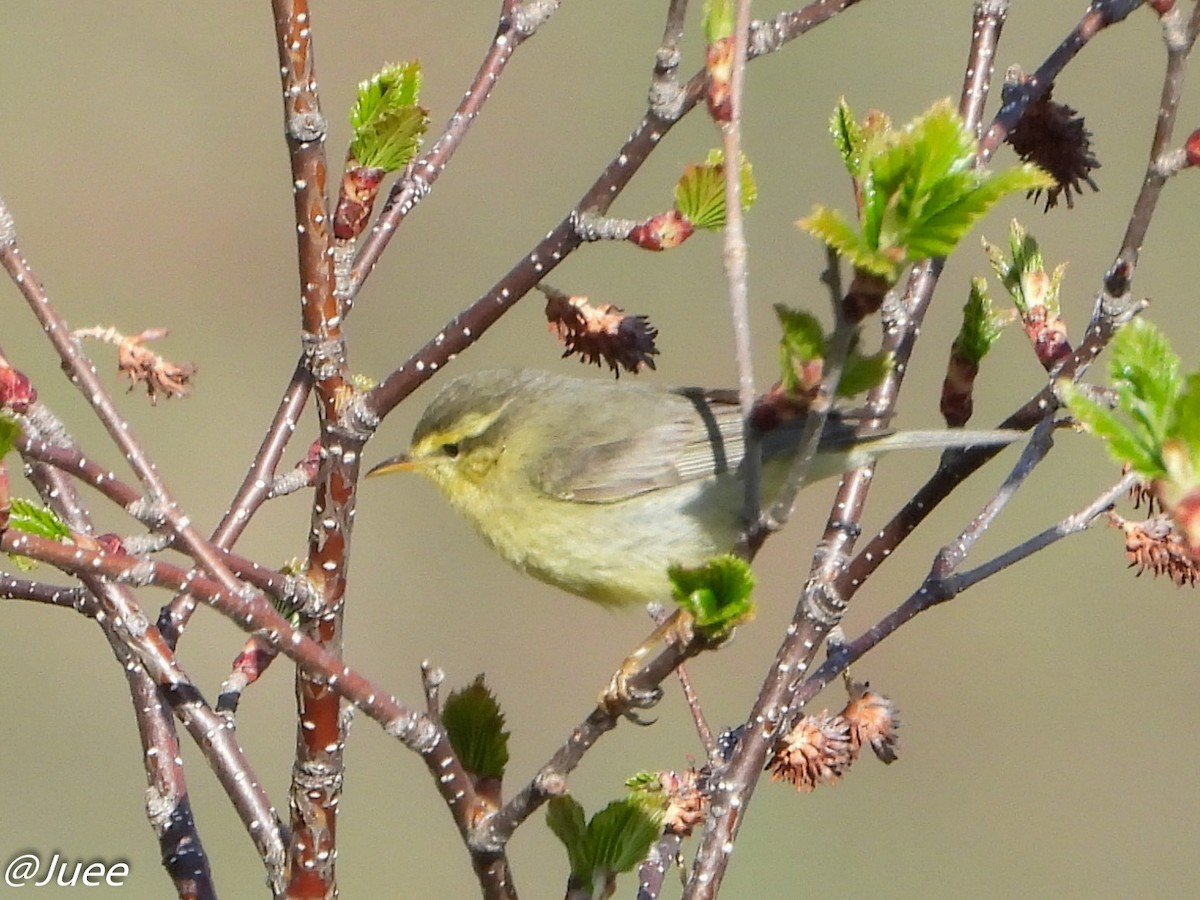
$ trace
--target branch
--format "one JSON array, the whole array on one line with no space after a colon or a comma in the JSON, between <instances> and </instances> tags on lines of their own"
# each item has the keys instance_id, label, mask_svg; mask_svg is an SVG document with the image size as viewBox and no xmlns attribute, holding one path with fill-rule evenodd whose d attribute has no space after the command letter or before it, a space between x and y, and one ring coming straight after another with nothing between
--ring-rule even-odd
<instances>
[{"instance_id":1,"label":"branch","mask_svg":"<svg viewBox=\"0 0 1200 900\"><path fill-rule=\"evenodd\" d=\"M1129 490L1137 477L1128 475L1083 508L1010 550L967 572L937 576L932 573L922 586L894 610L853 641L839 645L836 651L804 681L794 695L799 706L807 703L825 686L874 647L924 610L957 596L967 589L1005 568L1038 552L1062 539L1085 530Z\"/></svg>"},{"instance_id":2,"label":"branch","mask_svg":"<svg viewBox=\"0 0 1200 900\"><path fill-rule=\"evenodd\" d=\"M395 184L383 209L368 238L362 242L350 274L348 293L353 298L373 270L395 231L415 206L427 196L484 106L515 50L539 28L557 8L558 2L538 4L528 0L524 4L508 0L503 5L497 32L470 86L441 134L426 153L410 165L404 177ZM532 18L522 11L538 8L541 14Z\"/></svg>"}]
</instances>

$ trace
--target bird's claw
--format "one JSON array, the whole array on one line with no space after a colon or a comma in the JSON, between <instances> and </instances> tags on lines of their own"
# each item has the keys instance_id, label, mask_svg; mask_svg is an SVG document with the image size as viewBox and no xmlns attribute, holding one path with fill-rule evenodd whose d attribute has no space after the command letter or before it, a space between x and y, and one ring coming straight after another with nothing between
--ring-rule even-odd
<instances>
[{"instance_id":1,"label":"bird's claw","mask_svg":"<svg viewBox=\"0 0 1200 900\"><path fill-rule=\"evenodd\" d=\"M642 726L652 725L655 719L644 719L638 715L637 710L650 708L657 704L663 695L662 689L656 686L648 689L635 686L631 681L641 667L642 658L636 654L626 660L613 676L599 699L600 706L611 715L619 715L636 724Z\"/></svg>"}]
</instances>

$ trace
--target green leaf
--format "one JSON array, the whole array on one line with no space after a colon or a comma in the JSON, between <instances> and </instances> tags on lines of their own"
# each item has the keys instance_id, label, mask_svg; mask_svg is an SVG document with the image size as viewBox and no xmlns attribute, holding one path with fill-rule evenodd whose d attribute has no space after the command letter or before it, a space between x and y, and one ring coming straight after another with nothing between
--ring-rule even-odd
<instances>
[{"instance_id":1,"label":"green leaf","mask_svg":"<svg viewBox=\"0 0 1200 900\"><path fill-rule=\"evenodd\" d=\"M387 66L370 79L359 83L357 98L350 115L353 132L351 154L359 166L394 171L406 165L414 156L429 122L428 113L417 104L421 83L420 62L412 61Z\"/></svg>"},{"instance_id":2,"label":"green leaf","mask_svg":"<svg viewBox=\"0 0 1200 900\"><path fill-rule=\"evenodd\" d=\"M1111 343L1110 378L1116 397L1116 410L1110 409L1089 397L1077 386L1060 383L1059 392L1077 420L1106 443L1111 456L1118 462L1128 463L1140 477L1168 481L1168 495L1184 493L1195 488L1200 464L1200 373L1181 375L1181 362L1160 330L1147 320L1135 319L1124 326Z\"/></svg>"},{"instance_id":3,"label":"green leaf","mask_svg":"<svg viewBox=\"0 0 1200 900\"><path fill-rule=\"evenodd\" d=\"M28 533L60 541L71 537L71 531L67 524L50 509L33 502L19 498L12 498L9 521L9 527Z\"/></svg>"},{"instance_id":4,"label":"green leaf","mask_svg":"<svg viewBox=\"0 0 1200 900\"><path fill-rule=\"evenodd\" d=\"M1059 296L1066 266L1059 265L1052 274L1046 274L1044 258L1037 242L1018 221L1014 220L1010 223L1008 256L998 247L983 240L983 247L992 267L1011 296L1022 317L1028 317L1031 309L1043 308L1052 315L1057 315L1060 310Z\"/></svg>"},{"instance_id":5,"label":"green leaf","mask_svg":"<svg viewBox=\"0 0 1200 900\"><path fill-rule=\"evenodd\" d=\"M726 218L725 191L725 166L722 151L712 150L703 165L689 165L675 186L675 208L695 226L711 230L717 230L725 226ZM742 209L747 211L757 199L757 187L750 164L744 158L740 169Z\"/></svg>"},{"instance_id":6,"label":"green leaf","mask_svg":"<svg viewBox=\"0 0 1200 900\"><path fill-rule=\"evenodd\" d=\"M1194 451L1200 451L1200 371L1187 376L1176 403L1176 415L1171 432ZM1196 457L1200 458L1200 452L1195 452Z\"/></svg>"},{"instance_id":7,"label":"green leaf","mask_svg":"<svg viewBox=\"0 0 1200 900\"><path fill-rule=\"evenodd\" d=\"M1119 464L1129 463L1139 475L1148 478L1161 477L1165 472L1158 450L1145 434L1135 429L1115 411L1094 400L1074 384L1066 380L1060 380L1057 385L1057 392L1075 419L1091 433L1105 442L1111 458Z\"/></svg>"},{"instance_id":8,"label":"green leaf","mask_svg":"<svg viewBox=\"0 0 1200 900\"><path fill-rule=\"evenodd\" d=\"M445 704L442 714L442 721L451 745L467 771L478 777L502 779L509 757L507 744L510 733L504 730L505 718L495 697L485 684L483 675L479 675L470 686L451 693Z\"/></svg>"},{"instance_id":9,"label":"green leaf","mask_svg":"<svg viewBox=\"0 0 1200 900\"><path fill-rule=\"evenodd\" d=\"M0 459L10 452L21 433L20 427L9 412L2 412L0 416Z\"/></svg>"},{"instance_id":10,"label":"green leaf","mask_svg":"<svg viewBox=\"0 0 1200 900\"><path fill-rule=\"evenodd\" d=\"M370 126L380 116L417 104L421 86L421 69L418 60L387 65L372 77L359 83L355 103L351 110L350 121L355 130Z\"/></svg>"},{"instance_id":11,"label":"green leaf","mask_svg":"<svg viewBox=\"0 0 1200 900\"><path fill-rule=\"evenodd\" d=\"M582 878L584 872L590 874L591 864L589 853L586 845L587 829L583 808L574 798L569 796L552 797L547 804L547 825L564 845L567 851L570 870L572 874Z\"/></svg>"},{"instance_id":12,"label":"green leaf","mask_svg":"<svg viewBox=\"0 0 1200 900\"><path fill-rule=\"evenodd\" d=\"M894 355L882 350L874 354L864 355L855 347L847 357L837 389L837 396L847 398L852 397L870 390L882 382L892 370L894 366Z\"/></svg>"},{"instance_id":13,"label":"green leaf","mask_svg":"<svg viewBox=\"0 0 1200 900\"><path fill-rule=\"evenodd\" d=\"M864 146L865 141L864 130L855 119L852 111L845 98L841 96L830 121L830 131L847 171L856 179L861 177Z\"/></svg>"},{"instance_id":14,"label":"green leaf","mask_svg":"<svg viewBox=\"0 0 1200 900\"><path fill-rule=\"evenodd\" d=\"M661 832L661 816L631 797L612 802L584 824L584 812L579 803L569 796L554 797L548 802L547 825L566 847L573 882L585 890L609 882L614 875L631 870L645 857Z\"/></svg>"},{"instance_id":15,"label":"green leaf","mask_svg":"<svg viewBox=\"0 0 1200 900\"><path fill-rule=\"evenodd\" d=\"M629 798L611 802L588 822L588 842L594 848L595 868L607 872L620 873L629 871L644 859L661 832L661 816L655 816L641 804Z\"/></svg>"},{"instance_id":16,"label":"green leaf","mask_svg":"<svg viewBox=\"0 0 1200 900\"><path fill-rule=\"evenodd\" d=\"M407 165L416 154L429 121L427 112L418 106L395 111L377 120L374 127L358 132L353 145L354 158L364 167L381 169L387 172L395 171Z\"/></svg>"},{"instance_id":17,"label":"green leaf","mask_svg":"<svg viewBox=\"0 0 1200 900\"><path fill-rule=\"evenodd\" d=\"M1025 164L998 173L988 174L972 187L958 184L952 184L957 195L942 204L940 195L937 203L930 203L924 216L913 222L909 246L914 258L925 255L948 255L974 223L1006 195L1013 192L1023 192L1053 184L1052 179L1038 168Z\"/></svg>"},{"instance_id":18,"label":"green leaf","mask_svg":"<svg viewBox=\"0 0 1200 900\"><path fill-rule=\"evenodd\" d=\"M792 309L783 304L775 304L773 307L781 328L781 346L792 355L797 357L803 362L823 358L826 352L826 345L822 327L816 317L805 311Z\"/></svg>"},{"instance_id":19,"label":"green leaf","mask_svg":"<svg viewBox=\"0 0 1200 900\"><path fill-rule=\"evenodd\" d=\"M689 568L676 565L668 569L676 603L692 614L697 632L710 639L720 639L753 615L754 606L750 596L755 580L747 562L731 555L715 556L699 567Z\"/></svg>"},{"instance_id":20,"label":"green leaf","mask_svg":"<svg viewBox=\"0 0 1200 900\"><path fill-rule=\"evenodd\" d=\"M736 5L730 0L705 0L702 15L703 27L707 43L711 44L734 35L736 23Z\"/></svg>"},{"instance_id":21,"label":"green leaf","mask_svg":"<svg viewBox=\"0 0 1200 900\"><path fill-rule=\"evenodd\" d=\"M996 313L987 291L987 285L985 279L976 277L972 279L968 299L963 308L963 322L954 344L957 353L965 360L976 365L984 358L1003 332L1006 323L1004 317Z\"/></svg>"},{"instance_id":22,"label":"green leaf","mask_svg":"<svg viewBox=\"0 0 1200 900\"><path fill-rule=\"evenodd\" d=\"M835 250L855 267L884 278L893 284L898 277L900 268L897 261L903 254L881 252L867 245L862 235L838 212L822 205L815 205L809 216L798 221L797 225Z\"/></svg>"},{"instance_id":23,"label":"green leaf","mask_svg":"<svg viewBox=\"0 0 1200 900\"><path fill-rule=\"evenodd\" d=\"M1151 323L1142 319L1134 319L1121 329L1112 342L1112 355L1109 372L1112 385L1118 394L1120 407L1147 430L1150 440L1160 444L1172 435L1170 427L1177 417L1176 403L1184 387L1180 358L1173 352L1164 334Z\"/></svg>"},{"instance_id":24,"label":"green leaf","mask_svg":"<svg viewBox=\"0 0 1200 900\"><path fill-rule=\"evenodd\" d=\"M977 141L948 101L940 101L901 130L893 130L885 117L875 116L856 131L848 122L849 108L841 101L833 116L831 128L838 151L857 182L860 230L856 231L843 216L819 205L800 225L838 251L856 267L895 282L904 266L921 258L947 256L976 221L1007 193L1051 186L1051 177L1027 163L993 174L975 166Z\"/></svg>"},{"instance_id":25,"label":"green leaf","mask_svg":"<svg viewBox=\"0 0 1200 900\"><path fill-rule=\"evenodd\" d=\"M669 804L669 799L665 794L659 772L641 771L627 779L625 783L630 792L629 797L653 814L663 814Z\"/></svg>"}]
</instances>

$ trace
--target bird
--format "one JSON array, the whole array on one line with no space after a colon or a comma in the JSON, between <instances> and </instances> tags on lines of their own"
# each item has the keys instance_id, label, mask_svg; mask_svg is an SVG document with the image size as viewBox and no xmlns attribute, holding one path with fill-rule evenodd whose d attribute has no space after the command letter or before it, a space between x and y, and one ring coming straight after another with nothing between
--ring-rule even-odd
<instances>
[{"instance_id":1,"label":"bird","mask_svg":"<svg viewBox=\"0 0 1200 900\"><path fill-rule=\"evenodd\" d=\"M743 528L745 446L742 411L733 392L573 377L528 368L474 371L450 380L426 407L414 430L408 451L374 465L367 477L414 471L428 478L503 559L522 572L574 595L612 608L670 600L669 565L696 566L733 548ZM816 454L805 477L805 485L860 466L891 450L1005 444L1021 438L1020 431L891 431L864 427L836 410L828 416ZM763 496L771 498L783 485L803 432L804 414L761 432Z\"/></svg>"}]
</instances>

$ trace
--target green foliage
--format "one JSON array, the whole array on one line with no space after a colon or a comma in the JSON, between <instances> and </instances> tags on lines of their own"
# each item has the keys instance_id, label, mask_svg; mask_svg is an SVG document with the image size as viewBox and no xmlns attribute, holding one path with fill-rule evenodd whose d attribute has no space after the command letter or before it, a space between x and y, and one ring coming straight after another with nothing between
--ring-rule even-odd
<instances>
[{"instance_id":1,"label":"green foliage","mask_svg":"<svg viewBox=\"0 0 1200 900\"><path fill-rule=\"evenodd\" d=\"M776 304L774 308L781 327L781 333L779 350L780 360L781 383L789 393L803 392L809 385L802 384L801 374L808 363L825 358L826 344L822 328L816 317L807 312L791 309L782 304Z\"/></svg>"},{"instance_id":2,"label":"green foliage","mask_svg":"<svg viewBox=\"0 0 1200 900\"><path fill-rule=\"evenodd\" d=\"M1182 376L1180 358L1174 353L1161 331L1147 320L1135 319L1122 328L1112 342L1109 375L1116 397L1116 409L1096 400L1077 386L1064 380L1058 383L1059 394L1077 420L1107 444L1110 455L1121 464L1128 463L1137 474L1148 479L1165 479L1175 490L1185 492L1200 486L1200 372Z\"/></svg>"},{"instance_id":3,"label":"green foliage","mask_svg":"<svg viewBox=\"0 0 1200 900\"><path fill-rule=\"evenodd\" d=\"M420 62L411 61L387 66L373 77L360 83L350 118L353 129L351 154L360 166L394 171L406 165L414 156L429 122L427 111L418 104L421 82Z\"/></svg>"},{"instance_id":4,"label":"green foliage","mask_svg":"<svg viewBox=\"0 0 1200 900\"><path fill-rule=\"evenodd\" d=\"M955 351L964 359L973 364L977 364L985 357L1002 333L1006 324L1005 317L996 313L988 293L985 279L976 277L972 279L968 299L963 308L963 322L959 333L954 342Z\"/></svg>"},{"instance_id":5,"label":"green foliage","mask_svg":"<svg viewBox=\"0 0 1200 900\"><path fill-rule=\"evenodd\" d=\"M754 605L750 595L754 585L754 578L748 563L731 555L715 556L699 567L689 568L676 565L668 569L676 603L692 614L697 633L711 639L720 639L753 615Z\"/></svg>"},{"instance_id":6,"label":"green foliage","mask_svg":"<svg viewBox=\"0 0 1200 900\"><path fill-rule=\"evenodd\" d=\"M675 208L696 227L714 230L723 228L726 220L725 189L725 164L722 151L718 149L710 151L704 165L689 165L676 184L675 193ZM757 186L751 166L744 156L740 168L742 209L747 211L757 199Z\"/></svg>"},{"instance_id":7,"label":"green foliage","mask_svg":"<svg viewBox=\"0 0 1200 900\"><path fill-rule=\"evenodd\" d=\"M8 528L60 541L71 538L71 529L52 510L39 504L19 498L11 498L10 505ZM9 554L9 558L20 570L29 571L37 567L36 561L18 554Z\"/></svg>"},{"instance_id":8,"label":"green foliage","mask_svg":"<svg viewBox=\"0 0 1200 900\"><path fill-rule=\"evenodd\" d=\"M985 239L982 243L993 269L1011 295L1021 315L1027 315L1030 308L1043 307L1056 316L1060 310L1059 294L1066 267L1060 264L1050 276L1046 274L1044 259L1037 242L1018 221L1013 220L1010 225L1008 257L999 247L991 244Z\"/></svg>"},{"instance_id":9,"label":"green foliage","mask_svg":"<svg viewBox=\"0 0 1200 900\"><path fill-rule=\"evenodd\" d=\"M638 773L626 780L625 784L629 791L629 799L639 804L653 816L662 817L670 804L671 799L664 790L662 780L659 773L644 771Z\"/></svg>"},{"instance_id":10,"label":"green foliage","mask_svg":"<svg viewBox=\"0 0 1200 900\"><path fill-rule=\"evenodd\" d=\"M617 874L629 871L645 858L661 831L661 815L657 815L632 798L612 802L585 824L582 806L570 796L553 797L548 803L547 825L566 847L573 882L590 897L607 896L606 890Z\"/></svg>"},{"instance_id":11,"label":"green foliage","mask_svg":"<svg viewBox=\"0 0 1200 900\"><path fill-rule=\"evenodd\" d=\"M6 455L13 447L17 438L21 434L20 427L9 413L0 413L0 458Z\"/></svg>"},{"instance_id":12,"label":"green foliage","mask_svg":"<svg viewBox=\"0 0 1200 900\"><path fill-rule=\"evenodd\" d=\"M858 123L844 97L840 97L830 121L830 131L836 146L850 175L857 180L861 176L864 155L865 131L864 127Z\"/></svg>"},{"instance_id":13,"label":"green foliage","mask_svg":"<svg viewBox=\"0 0 1200 900\"><path fill-rule=\"evenodd\" d=\"M736 6L733 0L705 0L702 15L703 26L707 44L713 44L720 40L733 36L736 25Z\"/></svg>"},{"instance_id":14,"label":"green foliage","mask_svg":"<svg viewBox=\"0 0 1200 900\"><path fill-rule=\"evenodd\" d=\"M894 358L892 354L881 350L874 354L865 355L858 349L856 341L846 359L836 392L839 397L849 398L865 392L880 384L893 368Z\"/></svg>"},{"instance_id":15,"label":"green foliage","mask_svg":"<svg viewBox=\"0 0 1200 900\"><path fill-rule=\"evenodd\" d=\"M70 538L71 531L67 524L50 509L34 502L18 498L12 498L9 521L10 528L59 541Z\"/></svg>"},{"instance_id":16,"label":"green foliage","mask_svg":"<svg viewBox=\"0 0 1200 900\"><path fill-rule=\"evenodd\" d=\"M795 310L778 303L774 307L781 328L780 349L781 384L789 393L804 393L810 385L804 384L802 376L810 362L823 361L826 355L828 340L815 316L805 311ZM883 352L866 356L858 350L856 339L845 362L836 393L839 397L851 397L878 385L892 368L892 356Z\"/></svg>"},{"instance_id":17,"label":"green foliage","mask_svg":"<svg viewBox=\"0 0 1200 900\"><path fill-rule=\"evenodd\" d=\"M799 225L840 253L859 269L895 283L905 265L922 258L948 255L974 222L1009 192L1052 187L1052 178L1029 163L992 174L975 166L977 141L947 100L938 102L902 130L894 130L886 116L870 115L860 128L853 124L853 115L843 99L835 111L831 125L835 144L855 183L858 200L858 229L841 213L819 204Z\"/></svg>"},{"instance_id":18,"label":"green foliage","mask_svg":"<svg viewBox=\"0 0 1200 900\"><path fill-rule=\"evenodd\" d=\"M509 757L507 744L510 733L504 730L505 718L495 697L485 684L483 675L479 675L471 685L451 693L445 704L442 714L442 721L451 745L465 768L475 776L502 779Z\"/></svg>"}]
</instances>

